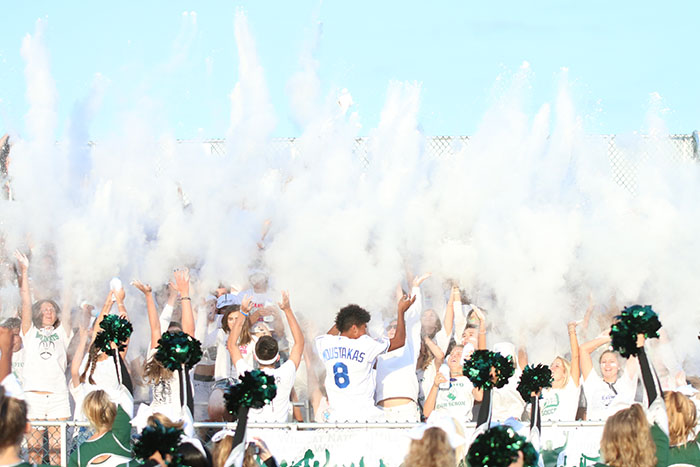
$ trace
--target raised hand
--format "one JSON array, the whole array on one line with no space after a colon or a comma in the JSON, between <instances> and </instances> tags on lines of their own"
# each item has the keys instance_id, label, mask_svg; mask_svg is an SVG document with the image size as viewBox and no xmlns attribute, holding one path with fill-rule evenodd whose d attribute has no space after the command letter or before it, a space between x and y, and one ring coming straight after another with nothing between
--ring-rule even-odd
<instances>
[{"instance_id":1,"label":"raised hand","mask_svg":"<svg viewBox=\"0 0 700 467\"><path fill-rule=\"evenodd\" d=\"M421 284L433 274L429 272L417 277L416 276L413 280L412 286L415 287L420 287Z\"/></svg>"},{"instance_id":2,"label":"raised hand","mask_svg":"<svg viewBox=\"0 0 700 467\"><path fill-rule=\"evenodd\" d=\"M141 282L138 280L132 280L131 285L138 289L140 291L145 295L151 293L152 293L152 288L149 284L145 284Z\"/></svg>"},{"instance_id":3,"label":"raised hand","mask_svg":"<svg viewBox=\"0 0 700 467\"><path fill-rule=\"evenodd\" d=\"M246 316L248 316L252 310L253 308L252 297L251 297L247 295L243 298L240 308L240 312Z\"/></svg>"},{"instance_id":4,"label":"raised hand","mask_svg":"<svg viewBox=\"0 0 700 467\"><path fill-rule=\"evenodd\" d=\"M281 293L282 298L280 302L278 304L279 308L284 311L291 311L290 301L289 300L289 295L288 291L283 290Z\"/></svg>"},{"instance_id":5,"label":"raised hand","mask_svg":"<svg viewBox=\"0 0 700 467\"><path fill-rule=\"evenodd\" d=\"M27 272L29 265L29 261L26 255L21 252L22 251L17 250L13 253L17 261L20 268L21 272Z\"/></svg>"},{"instance_id":6,"label":"raised hand","mask_svg":"<svg viewBox=\"0 0 700 467\"><path fill-rule=\"evenodd\" d=\"M174 275L175 282L170 282L172 287L179 292L181 298L185 297L189 297L189 285L190 277L188 268L184 268L175 270Z\"/></svg>"},{"instance_id":7,"label":"raised hand","mask_svg":"<svg viewBox=\"0 0 700 467\"><path fill-rule=\"evenodd\" d=\"M403 295L399 300L398 305L398 309L399 313L405 313L415 301L416 300L416 296L410 297L410 299L408 295Z\"/></svg>"}]
</instances>

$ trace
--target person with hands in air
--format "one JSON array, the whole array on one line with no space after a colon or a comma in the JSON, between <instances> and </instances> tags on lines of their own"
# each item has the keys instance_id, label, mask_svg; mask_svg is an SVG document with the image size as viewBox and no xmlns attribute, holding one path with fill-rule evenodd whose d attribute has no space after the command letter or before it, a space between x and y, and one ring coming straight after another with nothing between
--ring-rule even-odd
<instances>
[{"instance_id":1,"label":"person with hands in air","mask_svg":"<svg viewBox=\"0 0 700 467\"><path fill-rule=\"evenodd\" d=\"M139 408L136 418L141 426L151 413L162 413L174 421L181 420L185 417L184 409L188 408L191 416L193 409L193 401L191 384L188 372L173 371L165 367L156 357L160 339L163 336L151 286L134 280L131 284L141 291L146 298L148 319L150 327L150 349L147 356L143 374L144 379L152 388L153 399L148 410L143 403ZM182 311L182 332L190 336L194 336L194 320L189 293L189 272L186 268L174 271L175 282L171 285L179 293ZM183 383L180 379L180 373L185 379L185 391L183 394Z\"/></svg>"},{"instance_id":2,"label":"person with hands in air","mask_svg":"<svg viewBox=\"0 0 700 467\"><path fill-rule=\"evenodd\" d=\"M116 302L120 318L128 320L128 314L124 304L125 294L123 288L110 291L100 312L93 325L91 336L89 330L83 327L83 322L79 329L79 342L71 364L71 375L70 390L75 402L74 420L85 421L85 416L82 411L83 400L90 392L100 389L106 391L113 403L122 404L129 416L133 415L133 388L129 374L124 363L124 358L128 350L129 340L123 342L123 348L119 349L116 343L111 342L111 349L107 352L99 348L96 342L96 338L101 329L100 325ZM87 342L89 342L88 359L83 359Z\"/></svg>"},{"instance_id":3,"label":"person with hands in air","mask_svg":"<svg viewBox=\"0 0 700 467\"><path fill-rule=\"evenodd\" d=\"M421 346L421 326L422 304L420 286L431 274L429 273L411 280L414 304L409 307L404 316L406 332L405 345L401 347L378 356L376 368L376 389L375 398L378 406L382 407L387 421L406 422L420 422L420 409L418 405L419 387L416 368ZM393 329L398 330L398 319L392 322ZM389 339L396 334L388 333Z\"/></svg>"},{"instance_id":4,"label":"person with hands in air","mask_svg":"<svg viewBox=\"0 0 700 467\"><path fill-rule=\"evenodd\" d=\"M653 367L647 356L644 348L645 340L644 334L638 334L636 343L638 360L643 384L646 391L648 403L646 409L638 404L634 404L630 407L617 412L606 420L600 445L600 450L604 463L597 463L596 466L623 467L631 466L648 467L666 466L670 465L669 452L669 427L667 413L659 380Z\"/></svg>"},{"instance_id":5,"label":"person with hands in air","mask_svg":"<svg viewBox=\"0 0 700 467\"><path fill-rule=\"evenodd\" d=\"M610 343L611 339L608 329L594 339L579 346L580 369L583 380L583 389L585 393L587 404L586 420L604 420L609 416L621 409L629 407L634 401L637 379L636 358L628 359L625 373L621 369L619 353L612 350L606 350L599 356L600 376L594 369L591 355L597 348Z\"/></svg>"},{"instance_id":6,"label":"person with hands in air","mask_svg":"<svg viewBox=\"0 0 700 467\"><path fill-rule=\"evenodd\" d=\"M67 420L70 416L69 392L65 376L67 364L67 349L72 336L70 308L65 307L62 313L55 301L43 299L32 304L29 282L29 259L22 253L16 250L15 257L18 262L19 270L21 305L21 335L25 351L25 368L31 368L31 371L25 371L23 377L23 386L29 410L28 414L29 420ZM35 463L41 463L44 434L47 428L38 428L31 431L28 441L30 460ZM59 427L48 427L49 446L51 463L58 464L60 460L60 442Z\"/></svg>"},{"instance_id":7,"label":"person with hands in air","mask_svg":"<svg viewBox=\"0 0 700 467\"><path fill-rule=\"evenodd\" d=\"M288 292L282 291L282 301L278 305L283 312L291 330L294 344L290 352L289 359L277 368L274 367L280 360L279 350L277 341L272 336L261 336L255 345L254 356L262 371L270 375L274 376L277 387L277 394L271 403L259 409L250 409L248 417L251 422L263 422L284 423L288 421L290 410L290 395L293 388L297 370L301 361L304 347L304 339L302 331L292 310L290 304ZM228 348L231 358L239 375L254 369L242 356L238 343L238 339L242 328L246 322L245 318L253 309L252 301L249 296L245 296L241 305L240 312L235 314L235 320L233 328L228 337Z\"/></svg>"},{"instance_id":8,"label":"person with hands in air","mask_svg":"<svg viewBox=\"0 0 700 467\"><path fill-rule=\"evenodd\" d=\"M383 338L376 340L367 335L367 324L371 318L370 314L360 306L352 304L343 308L337 313L334 326L324 335L317 336L315 340L316 352L326 368L325 385L329 403L329 421L365 421L382 419L383 412L374 405L375 380L372 370L378 355L403 347L406 340L405 313L417 298L404 295L399 300L397 314L397 326L395 336L391 339Z\"/></svg>"}]
</instances>

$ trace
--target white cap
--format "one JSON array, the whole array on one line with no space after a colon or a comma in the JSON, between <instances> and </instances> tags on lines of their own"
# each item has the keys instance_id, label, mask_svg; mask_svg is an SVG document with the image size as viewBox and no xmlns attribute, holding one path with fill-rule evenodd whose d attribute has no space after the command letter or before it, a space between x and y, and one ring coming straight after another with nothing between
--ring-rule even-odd
<instances>
[{"instance_id":1,"label":"white cap","mask_svg":"<svg viewBox=\"0 0 700 467\"><path fill-rule=\"evenodd\" d=\"M460 435L457 429L457 421L449 415L440 411L433 411L428 418L426 423L422 423L413 428L408 432L408 436L412 439L419 440L423 438L425 431L431 428L440 428L446 433L449 442L452 448L456 449L464 444L466 440L463 435Z\"/></svg>"}]
</instances>

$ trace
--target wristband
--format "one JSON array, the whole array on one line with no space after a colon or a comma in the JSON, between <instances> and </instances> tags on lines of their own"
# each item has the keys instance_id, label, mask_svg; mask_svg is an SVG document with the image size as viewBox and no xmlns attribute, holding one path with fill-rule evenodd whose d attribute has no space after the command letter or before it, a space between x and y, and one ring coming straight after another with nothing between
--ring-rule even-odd
<instances>
[{"instance_id":1,"label":"wristband","mask_svg":"<svg viewBox=\"0 0 700 467\"><path fill-rule=\"evenodd\" d=\"M242 309L239 309L239 312L243 315L247 317L249 316L249 313L245 313Z\"/></svg>"},{"instance_id":2,"label":"wristband","mask_svg":"<svg viewBox=\"0 0 700 467\"><path fill-rule=\"evenodd\" d=\"M180 301L185 300L190 300L191 302L191 298L189 297L182 297L181 296Z\"/></svg>"}]
</instances>

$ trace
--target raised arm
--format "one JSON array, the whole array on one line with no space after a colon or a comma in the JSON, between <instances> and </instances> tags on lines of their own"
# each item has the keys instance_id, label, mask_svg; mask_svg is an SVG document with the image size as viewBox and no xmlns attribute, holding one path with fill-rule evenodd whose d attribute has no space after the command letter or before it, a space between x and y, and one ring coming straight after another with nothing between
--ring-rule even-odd
<instances>
[{"instance_id":1,"label":"raised arm","mask_svg":"<svg viewBox=\"0 0 700 467\"><path fill-rule=\"evenodd\" d=\"M227 348L231 357L231 360L235 366L243 358L238 345L240 334L245 321L245 317L249 314L252 309L252 300L250 296L245 296L242 301L240 308L240 313L234 313L234 325L230 331L227 341Z\"/></svg>"},{"instance_id":2,"label":"raised arm","mask_svg":"<svg viewBox=\"0 0 700 467\"><path fill-rule=\"evenodd\" d=\"M405 313L416 300L415 296L409 298L409 297L405 295L399 299L397 314L397 326L394 338L390 340L388 351L391 351L403 347L405 344L406 336L405 317Z\"/></svg>"},{"instance_id":3,"label":"raised arm","mask_svg":"<svg viewBox=\"0 0 700 467\"><path fill-rule=\"evenodd\" d=\"M449 299L446 306L444 317L444 329L448 339L452 337L453 330L454 326L454 305L455 299L460 300L459 287L453 286L451 290Z\"/></svg>"},{"instance_id":4,"label":"raised arm","mask_svg":"<svg viewBox=\"0 0 700 467\"><path fill-rule=\"evenodd\" d=\"M472 309L479 320L478 338L477 343L478 350L487 350L486 335L486 319L484 313L476 305L472 305Z\"/></svg>"},{"instance_id":5,"label":"raised arm","mask_svg":"<svg viewBox=\"0 0 700 467\"><path fill-rule=\"evenodd\" d=\"M594 339L583 344L579 347L580 367L584 380L588 379L588 376L593 368L593 364L591 355L597 348L611 341L609 334L607 332L600 335Z\"/></svg>"},{"instance_id":6,"label":"raised arm","mask_svg":"<svg viewBox=\"0 0 700 467\"><path fill-rule=\"evenodd\" d=\"M439 371L437 371L433 384L424 402L423 407L423 413L425 418L428 418L435 408L437 396L439 391L439 384L448 382L448 379Z\"/></svg>"},{"instance_id":7,"label":"raised arm","mask_svg":"<svg viewBox=\"0 0 700 467\"><path fill-rule=\"evenodd\" d=\"M128 313L124 303L125 294L125 290L123 288L114 291L114 297L115 297L118 309L119 317L128 320ZM128 346L130 342L130 339L126 339L128 340L124 344L124 349L119 353L124 357L128 349Z\"/></svg>"},{"instance_id":8,"label":"raised arm","mask_svg":"<svg viewBox=\"0 0 700 467\"><path fill-rule=\"evenodd\" d=\"M15 253L15 258L17 259L19 268L19 280L21 300L21 326L22 334L26 334L31 326L32 322L32 309L31 292L30 294L28 275L29 261L26 255L25 255L18 250Z\"/></svg>"},{"instance_id":9,"label":"raised arm","mask_svg":"<svg viewBox=\"0 0 700 467\"><path fill-rule=\"evenodd\" d=\"M189 270L186 268L176 270L174 274L175 282L174 286L180 295L182 315L182 328L183 332L191 336L194 336L195 326L191 302L189 282L190 282Z\"/></svg>"},{"instance_id":10,"label":"raised arm","mask_svg":"<svg viewBox=\"0 0 700 467\"><path fill-rule=\"evenodd\" d=\"M81 325L79 329L78 343L71 364L71 379L73 387L76 388L80 385L80 368L85 352L86 345L88 340L89 330Z\"/></svg>"},{"instance_id":11,"label":"raised arm","mask_svg":"<svg viewBox=\"0 0 700 467\"><path fill-rule=\"evenodd\" d=\"M577 388L579 386L581 369L579 355L579 346L576 331L577 322L570 322L568 325L568 331L570 343L571 355L570 376ZM590 360L590 353L589 358Z\"/></svg>"},{"instance_id":12,"label":"raised arm","mask_svg":"<svg viewBox=\"0 0 700 467\"><path fill-rule=\"evenodd\" d=\"M12 361L12 342L13 336L12 331L8 328L0 327L0 383L11 373Z\"/></svg>"},{"instance_id":13,"label":"raised arm","mask_svg":"<svg viewBox=\"0 0 700 467\"><path fill-rule=\"evenodd\" d=\"M110 290L99 314L95 320L93 325L91 342L95 340L96 336L100 329L100 324L106 315L110 313L112 307L114 302L113 300L114 292Z\"/></svg>"},{"instance_id":14,"label":"raised arm","mask_svg":"<svg viewBox=\"0 0 700 467\"><path fill-rule=\"evenodd\" d=\"M161 336L161 327L155 303L152 293L151 285L145 284L135 279L131 284L143 293L147 304L147 312L149 324L151 332L150 349L152 349L156 347Z\"/></svg>"},{"instance_id":15,"label":"raised arm","mask_svg":"<svg viewBox=\"0 0 700 467\"><path fill-rule=\"evenodd\" d=\"M435 342L429 337L425 336L423 340L429 351L432 353L436 367L440 366L444 360L445 354Z\"/></svg>"},{"instance_id":16,"label":"raised arm","mask_svg":"<svg viewBox=\"0 0 700 467\"><path fill-rule=\"evenodd\" d=\"M304 337L300 326L290 306L289 295L287 291L282 291L282 301L278 304L280 308L284 313L290 328L294 342L289 356L289 360L292 360L297 368L299 367L304 349Z\"/></svg>"}]
</instances>

